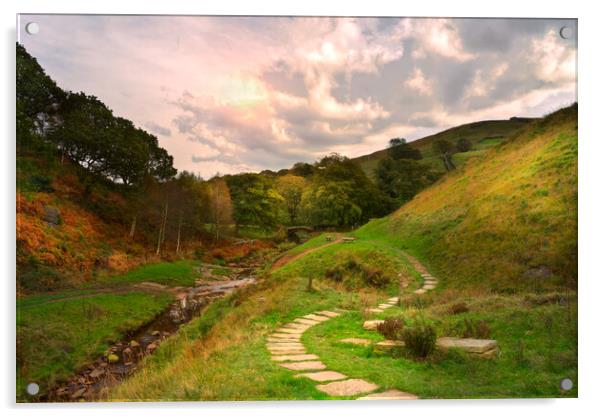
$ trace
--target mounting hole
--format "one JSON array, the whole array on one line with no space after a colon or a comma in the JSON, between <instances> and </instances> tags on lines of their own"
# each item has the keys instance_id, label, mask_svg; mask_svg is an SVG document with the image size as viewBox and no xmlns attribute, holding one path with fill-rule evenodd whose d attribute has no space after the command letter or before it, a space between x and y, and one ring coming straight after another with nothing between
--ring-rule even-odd
<instances>
[{"instance_id":1,"label":"mounting hole","mask_svg":"<svg viewBox=\"0 0 602 417\"><path fill-rule=\"evenodd\" d=\"M33 22L29 22L25 27L26 32L31 35L34 35L38 33L39 31L39 26L37 23Z\"/></svg>"},{"instance_id":2,"label":"mounting hole","mask_svg":"<svg viewBox=\"0 0 602 417\"><path fill-rule=\"evenodd\" d=\"M40 390L40 388L38 384L36 383L29 383L26 388L26 390L28 394L33 396L38 394Z\"/></svg>"},{"instance_id":3,"label":"mounting hole","mask_svg":"<svg viewBox=\"0 0 602 417\"><path fill-rule=\"evenodd\" d=\"M572 380L568 378L565 378L561 380L560 385L561 389L565 391L568 391L572 389L573 387L573 382Z\"/></svg>"},{"instance_id":4,"label":"mounting hole","mask_svg":"<svg viewBox=\"0 0 602 417\"><path fill-rule=\"evenodd\" d=\"M573 28L569 26L564 26L560 28L559 33L560 37L564 39L571 39L573 36Z\"/></svg>"}]
</instances>

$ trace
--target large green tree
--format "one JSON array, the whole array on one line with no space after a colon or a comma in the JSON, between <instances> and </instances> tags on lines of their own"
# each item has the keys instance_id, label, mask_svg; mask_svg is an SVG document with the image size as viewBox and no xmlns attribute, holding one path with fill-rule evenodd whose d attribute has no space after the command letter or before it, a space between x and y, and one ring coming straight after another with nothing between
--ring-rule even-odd
<instances>
[{"instance_id":1,"label":"large green tree","mask_svg":"<svg viewBox=\"0 0 602 417\"><path fill-rule=\"evenodd\" d=\"M225 176L230 192L232 199L234 211L233 216L237 225L252 225L267 228L272 228L278 224L279 218L279 208L283 199L276 190L272 179L259 174L249 173Z\"/></svg>"}]
</instances>

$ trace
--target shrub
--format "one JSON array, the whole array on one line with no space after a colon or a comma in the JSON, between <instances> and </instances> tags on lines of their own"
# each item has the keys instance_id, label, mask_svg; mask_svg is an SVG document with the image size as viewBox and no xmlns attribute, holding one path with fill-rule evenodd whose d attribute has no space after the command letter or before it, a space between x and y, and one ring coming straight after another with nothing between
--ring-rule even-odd
<instances>
[{"instance_id":1,"label":"shrub","mask_svg":"<svg viewBox=\"0 0 602 417\"><path fill-rule=\"evenodd\" d=\"M411 327L407 327L403 329L402 336L406 349L414 356L418 358L425 358L435 350L436 342L436 331L432 326L422 322L420 322Z\"/></svg>"},{"instance_id":2,"label":"shrub","mask_svg":"<svg viewBox=\"0 0 602 417\"><path fill-rule=\"evenodd\" d=\"M462 301L454 304L450 307L449 312L449 313L454 315L468 312L470 310L469 309L466 303Z\"/></svg>"},{"instance_id":3,"label":"shrub","mask_svg":"<svg viewBox=\"0 0 602 417\"><path fill-rule=\"evenodd\" d=\"M344 282L350 287L356 286L359 280L364 285L379 288L383 288L390 284L391 280L388 276L384 275L381 269L367 265L362 264L352 256L341 264L326 270L325 275L328 278L336 282Z\"/></svg>"},{"instance_id":4,"label":"shrub","mask_svg":"<svg viewBox=\"0 0 602 417\"><path fill-rule=\"evenodd\" d=\"M384 336L387 340L401 340L404 327L405 323L403 318L395 318L391 317L385 319L383 323L379 324L377 327L377 331Z\"/></svg>"},{"instance_id":5,"label":"shrub","mask_svg":"<svg viewBox=\"0 0 602 417\"><path fill-rule=\"evenodd\" d=\"M400 301L400 305L406 308L410 308L423 309L431 305L433 302L432 296L429 294L421 294L423 295L415 294L410 294L398 300Z\"/></svg>"}]
</instances>

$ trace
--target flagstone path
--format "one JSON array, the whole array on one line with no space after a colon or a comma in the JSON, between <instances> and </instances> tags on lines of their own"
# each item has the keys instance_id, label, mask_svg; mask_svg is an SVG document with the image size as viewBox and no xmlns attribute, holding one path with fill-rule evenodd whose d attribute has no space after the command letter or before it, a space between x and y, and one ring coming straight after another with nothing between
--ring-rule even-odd
<instances>
[{"instance_id":1,"label":"flagstone path","mask_svg":"<svg viewBox=\"0 0 602 417\"><path fill-rule=\"evenodd\" d=\"M382 388L371 382L362 379L354 378L332 370L328 370L326 365L320 361L318 356L307 352L301 341L301 335L308 329L332 318L340 316L341 312L330 311L326 310L312 313L298 318L280 327L267 337L267 348L272 355L272 360L280 366L292 371L301 372L294 377L305 378L318 382L317 389L333 397L352 397L359 396L356 400L401 400L418 399L417 395L393 389L377 393ZM424 281L420 289L413 291L417 294L423 294L435 288L438 282L418 260L404 253L415 270L419 272ZM372 313L379 313L398 304L399 297L391 297L387 301L367 310ZM341 340L341 342L355 344L365 344L371 342L366 339L351 338ZM373 330L384 320L372 320L364 322L364 328Z\"/></svg>"}]
</instances>

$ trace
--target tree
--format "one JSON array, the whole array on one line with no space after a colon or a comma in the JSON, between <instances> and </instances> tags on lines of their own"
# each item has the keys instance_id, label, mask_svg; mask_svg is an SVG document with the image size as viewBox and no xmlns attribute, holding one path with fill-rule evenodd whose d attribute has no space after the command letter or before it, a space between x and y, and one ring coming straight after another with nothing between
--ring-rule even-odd
<instances>
[{"instance_id":1,"label":"tree","mask_svg":"<svg viewBox=\"0 0 602 417\"><path fill-rule=\"evenodd\" d=\"M276 186L277 191L283 198L289 218L290 224L294 225L297 219L303 193L307 185L307 181L302 177L288 174L277 179Z\"/></svg>"},{"instance_id":2,"label":"tree","mask_svg":"<svg viewBox=\"0 0 602 417\"><path fill-rule=\"evenodd\" d=\"M324 226L342 226L353 225L359 222L362 216L362 210L360 206L355 203L352 197L353 191L353 184L349 181L336 181L319 180L314 182L303 196L303 205L308 217L312 224Z\"/></svg>"},{"instance_id":3,"label":"tree","mask_svg":"<svg viewBox=\"0 0 602 417\"><path fill-rule=\"evenodd\" d=\"M472 146L472 144L470 140L466 138L460 138L457 143L456 146L456 150L459 152L467 152L471 150Z\"/></svg>"},{"instance_id":4,"label":"tree","mask_svg":"<svg viewBox=\"0 0 602 417\"><path fill-rule=\"evenodd\" d=\"M301 162L296 162L290 170L290 173L294 175L299 176L306 178L312 175L313 174L315 169L313 165L307 163Z\"/></svg>"},{"instance_id":5,"label":"tree","mask_svg":"<svg viewBox=\"0 0 602 417\"><path fill-rule=\"evenodd\" d=\"M435 154L439 155L443 162L445 167L448 172L454 170L455 166L453 162L452 157L454 151L454 147L452 143L447 140L443 139L438 139L440 140L435 141L433 145L433 149Z\"/></svg>"},{"instance_id":6,"label":"tree","mask_svg":"<svg viewBox=\"0 0 602 417\"><path fill-rule=\"evenodd\" d=\"M388 154L391 158L395 160L404 159L411 159L418 160L422 159L422 155L419 149L415 149L408 144L404 138L394 138L389 141Z\"/></svg>"},{"instance_id":7,"label":"tree","mask_svg":"<svg viewBox=\"0 0 602 417\"><path fill-rule=\"evenodd\" d=\"M394 160L390 158L384 158L378 163L375 173L376 181L379 188L393 199L399 204L409 201L413 196L436 180L437 176L433 172L428 164L410 159Z\"/></svg>"},{"instance_id":8,"label":"tree","mask_svg":"<svg viewBox=\"0 0 602 417\"><path fill-rule=\"evenodd\" d=\"M231 197L228 185L224 179L220 178L217 178L210 181L208 187L209 211L210 215L209 217L212 228L215 241L218 241L221 237L224 226L231 224L233 223L232 216L233 210Z\"/></svg>"},{"instance_id":9,"label":"tree","mask_svg":"<svg viewBox=\"0 0 602 417\"><path fill-rule=\"evenodd\" d=\"M278 224L280 211L279 207L283 199L274 187L273 180L262 175L251 173L243 173L245 174L232 175L224 177L228 184L232 198L234 211L233 216L237 226L244 225L248 225L259 226L267 229L271 229Z\"/></svg>"}]
</instances>

